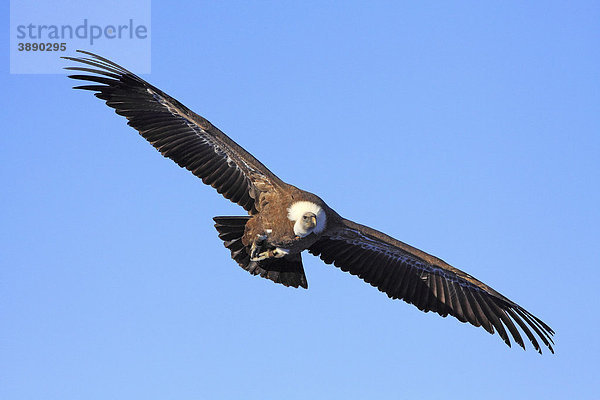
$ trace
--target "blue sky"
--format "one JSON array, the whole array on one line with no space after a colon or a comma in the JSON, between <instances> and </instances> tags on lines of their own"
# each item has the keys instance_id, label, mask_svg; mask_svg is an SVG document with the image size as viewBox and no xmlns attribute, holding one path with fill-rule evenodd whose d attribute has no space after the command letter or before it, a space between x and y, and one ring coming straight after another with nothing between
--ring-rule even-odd
<instances>
[{"instance_id":1,"label":"blue sky","mask_svg":"<svg viewBox=\"0 0 600 400\"><path fill-rule=\"evenodd\" d=\"M595 2L566 2L342 3L200 2L181 6L152 2L152 73L142 76L214 123L287 182L318 194L343 216L373 227L435 255L482 280L546 321L555 330L556 355L507 348L499 337L451 319L423 313L401 301L392 301L375 289L308 254L303 257L310 290L293 290L247 274L232 261L211 224L214 215L243 215L241 210L156 151L92 94L70 90L73 83L62 75L10 75L7 41L2 41L0 175L2 179L0 247L0 397L4 399L208 398L212 399L319 398L526 398L598 398L597 368L600 357L597 288L600 263L600 108L599 5ZM8 4L3 4L4 21L8 21ZM314 151L298 157L309 144Z\"/></svg>"}]
</instances>

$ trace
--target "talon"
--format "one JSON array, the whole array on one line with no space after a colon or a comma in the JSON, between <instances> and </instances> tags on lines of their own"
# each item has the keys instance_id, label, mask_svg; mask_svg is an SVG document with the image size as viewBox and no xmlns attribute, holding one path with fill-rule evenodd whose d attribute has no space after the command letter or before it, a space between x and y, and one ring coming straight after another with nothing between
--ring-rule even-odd
<instances>
[{"instance_id":1,"label":"talon","mask_svg":"<svg viewBox=\"0 0 600 400\"><path fill-rule=\"evenodd\" d=\"M276 258L280 258L286 256L288 253L289 255L289 250L281 248L277 248L272 251L272 256Z\"/></svg>"},{"instance_id":2,"label":"talon","mask_svg":"<svg viewBox=\"0 0 600 400\"><path fill-rule=\"evenodd\" d=\"M272 250L267 251L259 253L258 254L258 250L256 250L251 256L250 260L255 262L267 259L271 257L272 251Z\"/></svg>"}]
</instances>

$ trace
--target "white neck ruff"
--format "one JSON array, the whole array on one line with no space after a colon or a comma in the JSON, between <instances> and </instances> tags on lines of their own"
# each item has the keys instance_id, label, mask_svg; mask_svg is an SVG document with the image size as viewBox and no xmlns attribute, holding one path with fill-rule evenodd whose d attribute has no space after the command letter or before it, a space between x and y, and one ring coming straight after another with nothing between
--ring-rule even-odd
<instances>
[{"instance_id":1,"label":"white neck ruff","mask_svg":"<svg viewBox=\"0 0 600 400\"><path fill-rule=\"evenodd\" d=\"M319 234L326 228L326 215L324 210L318 205L309 201L299 201L292 204L288 211L288 220L295 221L294 228L294 233L299 236L302 237L306 236L312 232ZM316 216L317 224L311 231L307 231L302 228L301 221L302 216L308 212L311 212Z\"/></svg>"}]
</instances>

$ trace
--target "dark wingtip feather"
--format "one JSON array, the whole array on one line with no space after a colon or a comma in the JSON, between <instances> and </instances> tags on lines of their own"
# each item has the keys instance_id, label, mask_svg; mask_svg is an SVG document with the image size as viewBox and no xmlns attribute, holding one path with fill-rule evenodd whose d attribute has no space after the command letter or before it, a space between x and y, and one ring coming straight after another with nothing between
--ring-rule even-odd
<instances>
[{"instance_id":1,"label":"dark wingtip feather","mask_svg":"<svg viewBox=\"0 0 600 400\"><path fill-rule=\"evenodd\" d=\"M73 89L87 90L94 91L98 91L103 90L101 89L105 87L102 85L82 85L78 86L74 86Z\"/></svg>"}]
</instances>

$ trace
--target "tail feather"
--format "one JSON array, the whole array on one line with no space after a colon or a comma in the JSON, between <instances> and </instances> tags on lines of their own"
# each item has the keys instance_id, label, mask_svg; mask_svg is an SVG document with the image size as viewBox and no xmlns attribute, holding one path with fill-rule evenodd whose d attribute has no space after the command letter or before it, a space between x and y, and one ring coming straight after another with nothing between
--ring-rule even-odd
<instances>
[{"instance_id":1,"label":"tail feather","mask_svg":"<svg viewBox=\"0 0 600 400\"><path fill-rule=\"evenodd\" d=\"M247 221L251 218L248 216L221 216L213 218L215 222L215 227L219 233L219 238L223 240L225 247L231 251L232 258L244 269L254 275L258 275L262 277L287 286L308 288L307 280L304 273L302 261L300 254L296 254L274 259L268 259L260 261L251 261L247 248L243 245L242 239Z\"/></svg>"}]
</instances>

